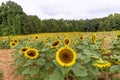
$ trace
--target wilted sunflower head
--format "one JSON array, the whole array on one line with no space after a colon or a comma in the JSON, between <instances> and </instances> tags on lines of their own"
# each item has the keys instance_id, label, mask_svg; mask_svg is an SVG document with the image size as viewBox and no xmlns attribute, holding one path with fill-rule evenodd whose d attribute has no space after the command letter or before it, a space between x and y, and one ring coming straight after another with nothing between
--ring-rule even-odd
<instances>
[{"instance_id":1,"label":"wilted sunflower head","mask_svg":"<svg viewBox=\"0 0 120 80\"><path fill-rule=\"evenodd\" d=\"M24 54L24 56L30 59L36 59L38 56L38 50L36 49L27 49Z\"/></svg>"},{"instance_id":2,"label":"wilted sunflower head","mask_svg":"<svg viewBox=\"0 0 120 80\"><path fill-rule=\"evenodd\" d=\"M15 47L17 43L13 42L10 42L10 46Z\"/></svg>"},{"instance_id":3,"label":"wilted sunflower head","mask_svg":"<svg viewBox=\"0 0 120 80\"><path fill-rule=\"evenodd\" d=\"M56 59L58 63L62 66L68 67L73 65L75 63L76 57L76 52L72 49L68 47L67 48L65 47L61 47L56 53Z\"/></svg>"},{"instance_id":4,"label":"wilted sunflower head","mask_svg":"<svg viewBox=\"0 0 120 80\"><path fill-rule=\"evenodd\" d=\"M107 61L101 59L96 61L93 63L93 66L95 66L99 68L102 68L111 67L111 63Z\"/></svg>"},{"instance_id":5,"label":"wilted sunflower head","mask_svg":"<svg viewBox=\"0 0 120 80\"><path fill-rule=\"evenodd\" d=\"M56 48L60 43L62 41L59 40L57 40L53 42L51 46L52 48Z\"/></svg>"},{"instance_id":6,"label":"wilted sunflower head","mask_svg":"<svg viewBox=\"0 0 120 80\"><path fill-rule=\"evenodd\" d=\"M24 53L28 48L22 48L21 47L20 52Z\"/></svg>"},{"instance_id":7,"label":"wilted sunflower head","mask_svg":"<svg viewBox=\"0 0 120 80\"><path fill-rule=\"evenodd\" d=\"M64 41L64 45L67 46L70 44L71 40L69 39L65 39Z\"/></svg>"}]
</instances>

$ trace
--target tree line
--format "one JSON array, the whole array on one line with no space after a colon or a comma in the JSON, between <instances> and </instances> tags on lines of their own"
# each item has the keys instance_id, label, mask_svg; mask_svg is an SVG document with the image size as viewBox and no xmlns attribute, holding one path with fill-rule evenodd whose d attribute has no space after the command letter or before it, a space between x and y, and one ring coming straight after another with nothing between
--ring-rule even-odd
<instances>
[{"instance_id":1,"label":"tree line","mask_svg":"<svg viewBox=\"0 0 120 80\"><path fill-rule=\"evenodd\" d=\"M23 10L21 6L16 3L11 1L7 1L6 3L3 2L0 7L0 36L13 35L18 35L31 34L36 33L53 32L74 32L72 31L81 32L92 32L103 31L120 30L120 26L119 28L120 22L120 14L116 13L114 14L110 14L109 16L101 18L88 19L84 20L83 19L77 20L70 20L58 19L60 20L52 19L46 19L42 20L35 15L27 15Z\"/></svg>"}]
</instances>

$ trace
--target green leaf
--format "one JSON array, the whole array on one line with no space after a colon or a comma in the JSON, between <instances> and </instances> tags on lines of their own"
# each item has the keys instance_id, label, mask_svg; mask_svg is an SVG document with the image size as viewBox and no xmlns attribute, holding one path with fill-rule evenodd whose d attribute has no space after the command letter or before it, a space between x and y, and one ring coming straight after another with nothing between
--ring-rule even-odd
<instances>
[{"instance_id":1,"label":"green leaf","mask_svg":"<svg viewBox=\"0 0 120 80\"><path fill-rule=\"evenodd\" d=\"M54 66L53 62L46 62L45 67L46 71L47 70L50 68L54 67L55 65Z\"/></svg>"},{"instance_id":2,"label":"green leaf","mask_svg":"<svg viewBox=\"0 0 120 80\"><path fill-rule=\"evenodd\" d=\"M91 60L89 56L83 56L82 59L84 62L85 63L87 63Z\"/></svg>"},{"instance_id":3,"label":"green leaf","mask_svg":"<svg viewBox=\"0 0 120 80\"><path fill-rule=\"evenodd\" d=\"M48 80L48 72L43 66L39 71L39 73L40 77L46 79L44 80Z\"/></svg>"},{"instance_id":4,"label":"green leaf","mask_svg":"<svg viewBox=\"0 0 120 80\"><path fill-rule=\"evenodd\" d=\"M15 73L16 76L23 74L22 73L25 69L25 67L19 67Z\"/></svg>"},{"instance_id":5,"label":"green leaf","mask_svg":"<svg viewBox=\"0 0 120 80\"><path fill-rule=\"evenodd\" d=\"M55 70L52 75L49 76L49 80L64 80L64 77L59 69L60 68L56 69Z\"/></svg>"},{"instance_id":6,"label":"green leaf","mask_svg":"<svg viewBox=\"0 0 120 80\"><path fill-rule=\"evenodd\" d=\"M115 49L113 52L115 53L113 54L118 54L119 55L120 54L120 50L119 49Z\"/></svg>"},{"instance_id":7,"label":"green leaf","mask_svg":"<svg viewBox=\"0 0 120 80\"><path fill-rule=\"evenodd\" d=\"M90 72L90 74L96 76L100 74L100 73L99 69L94 67L88 66L90 68L88 69Z\"/></svg>"},{"instance_id":8,"label":"green leaf","mask_svg":"<svg viewBox=\"0 0 120 80\"><path fill-rule=\"evenodd\" d=\"M82 56L79 52L77 55L77 59L79 59L80 58L81 60Z\"/></svg>"},{"instance_id":9,"label":"green leaf","mask_svg":"<svg viewBox=\"0 0 120 80\"><path fill-rule=\"evenodd\" d=\"M73 68L73 71L76 76L83 77L87 76L88 74L86 70L87 69L82 68L78 69L79 68Z\"/></svg>"},{"instance_id":10,"label":"green leaf","mask_svg":"<svg viewBox=\"0 0 120 80\"><path fill-rule=\"evenodd\" d=\"M92 55L93 53L89 50L85 49L83 50L86 55Z\"/></svg>"},{"instance_id":11,"label":"green leaf","mask_svg":"<svg viewBox=\"0 0 120 80\"><path fill-rule=\"evenodd\" d=\"M67 74L71 69L71 67L61 67L61 71L63 75Z\"/></svg>"},{"instance_id":12,"label":"green leaf","mask_svg":"<svg viewBox=\"0 0 120 80\"><path fill-rule=\"evenodd\" d=\"M25 64L22 66L28 66L32 64L33 62L33 60L27 60Z\"/></svg>"},{"instance_id":13,"label":"green leaf","mask_svg":"<svg viewBox=\"0 0 120 80\"><path fill-rule=\"evenodd\" d=\"M39 67L38 69L35 65L34 67L32 66L27 68L22 72L23 75L28 74L32 76L33 76L39 72Z\"/></svg>"},{"instance_id":14,"label":"green leaf","mask_svg":"<svg viewBox=\"0 0 120 80\"><path fill-rule=\"evenodd\" d=\"M120 65L113 65L110 69L111 72L120 72Z\"/></svg>"},{"instance_id":15,"label":"green leaf","mask_svg":"<svg viewBox=\"0 0 120 80\"><path fill-rule=\"evenodd\" d=\"M32 75L30 76L35 76L33 75L38 74L39 70L39 67L33 66L35 67L32 67L30 68L30 72L28 72Z\"/></svg>"},{"instance_id":16,"label":"green leaf","mask_svg":"<svg viewBox=\"0 0 120 80\"><path fill-rule=\"evenodd\" d=\"M52 60L52 61L58 68L60 66L56 60Z\"/></svg>"},{"instance_id":17,"label":"green leaf","mask_svg":"<svg viewBox=\"0 0 120 80\"><path fill-rule=\"evenodd\" d=\"M35 63L38 65L43 65L47 62L42 58L38 58L40 59L37 59Z\"/></svg>"},{"instance_id":18,"label":"green leaf","mask_svg":"<svg viewBox=\"0 0 120 80\"><path fill-rule=\"evenodd\" d=\"M73 80L94 80L90 77L78 77L80 78L76 78Z\"/></svg>"},{"instance_id":19,"label":"green leaf","mask_svg":"<svg viewBox=\"0 0 120 80\"><path fill-rule=\"evenodd\" d=\"M42 79L46 80L49 80L49 74L48 76L46 76Z\"/></svg>"},{"instance_id":20,"label":"green leaf","mask_svg":"<svg viewBox=\"0 0 120 80\"><path fill-rule=\"evenodd\" d=\"M15 63L15 65L20 66L24 63L23 62L22 60L17 60Z\"/></svg>"},{"instance_id":21,"label":"green leaf","mask_svg":"<svg viewBox=\"0 0 120 80\"><path fill-rule=\"evenodd\" d=\"M40 50L40 51L44 52L49 50L51 48L44 48Z\"/></svg>"},{"instance_id":22,"label":"green leaf","mask_svg":"<svg viewBox=\"0 0 120 80\"><path fill-rule=\"evenodd\" d=\"M72 67L73 68L79 68L77 69L83 68L80 63L76 62Z\"/></svg>"},{"instance_id":23,"label":"green leaf","mask_svg":"<svg viewBox=\"0 0 120 80\"><path fill-rule=\"evenodd\" d=\"M29 74L30 68L26 68L22 73L24 75Z\"/></svg>"}]
</instances>

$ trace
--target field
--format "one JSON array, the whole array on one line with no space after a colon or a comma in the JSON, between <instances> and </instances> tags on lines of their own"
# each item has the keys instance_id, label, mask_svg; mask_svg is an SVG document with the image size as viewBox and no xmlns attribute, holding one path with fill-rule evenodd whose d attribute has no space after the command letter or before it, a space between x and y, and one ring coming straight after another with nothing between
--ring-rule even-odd
<instances>
[{"instance_id":1,"label":"field","mask_svg":"<svg viewBox=\"0 0 120 80\"><path fill-rule=\"evenodd\" d=\"M119 75L120 69L119 71L120 63L120 51L119 46L120 40L119 35L119 31L113 31L111 32L85 32L79 32L49 33L33 34L29 35L9 36L4 36L0 37L0 49L1 47L0 54L0 69L3 80L23 80L23 76L25 80L57 80L55 79L62 80L120 80ZM17 75L17 77L14 76Z\"/></svg>"}]
</instances>

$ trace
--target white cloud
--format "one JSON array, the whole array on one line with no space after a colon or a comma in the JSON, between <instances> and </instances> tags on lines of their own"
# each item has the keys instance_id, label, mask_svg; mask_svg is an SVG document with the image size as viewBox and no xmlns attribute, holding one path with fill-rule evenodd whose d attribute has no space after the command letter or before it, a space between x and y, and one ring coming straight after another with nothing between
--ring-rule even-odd
<instances>
[{"instance_id":1,"label":"white cloud","mask_svg":"<svg viewBox=\"0 0 120 80\"><path fill-rule=\"evenodd\" d=\"M62 18L67 19L81 19L94 18L98 17L97 18L106 16L110 14L116 13L120 13L120 0L11 0L14 1L20 5L21 5L23 9L25 12L26 13L30 15L36 15L42 19L46 19L53 18L58 19ZM6 0L0 0L0 4L3 1L8 1Z\"/></svg>"}]
</instances>

